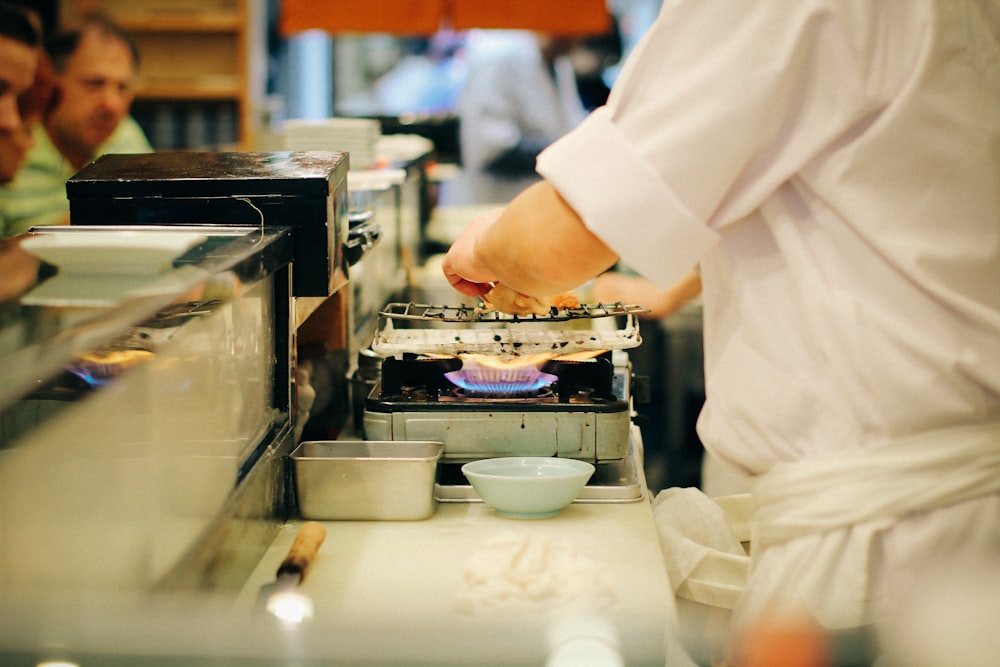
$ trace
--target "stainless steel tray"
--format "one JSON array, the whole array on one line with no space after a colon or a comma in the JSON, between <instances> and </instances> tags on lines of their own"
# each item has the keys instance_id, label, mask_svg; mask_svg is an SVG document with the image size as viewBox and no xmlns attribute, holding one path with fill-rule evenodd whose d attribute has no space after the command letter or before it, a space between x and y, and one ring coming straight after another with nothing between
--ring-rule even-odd
<instances>
[{"instance_id":1,"label":"stainless steel tray","mask_svg":"<svg viewBox=\"0 0 1000 667\"><path fill-rule=\"evenodd\" d=\"M429 518L435 510L433 491L436 470L443 448L442 443L425 441L307 441L299 444L290 456L293 466L297 499L302 518L321 520L419 520Z\"/></svg>"}]
</instances>

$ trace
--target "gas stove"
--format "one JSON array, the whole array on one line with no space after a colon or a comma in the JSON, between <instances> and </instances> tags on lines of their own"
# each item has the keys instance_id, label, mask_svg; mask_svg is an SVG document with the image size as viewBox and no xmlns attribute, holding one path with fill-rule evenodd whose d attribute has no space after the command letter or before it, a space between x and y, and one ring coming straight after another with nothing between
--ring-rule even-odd
<instances>
[{"instance_id":1,"label":"gas stove","mask_svg":"<svg viewBox=\"0 0 1000 667\"><path fill-rule=\"evenodd\" d=\"M471 460L499 456L565 456L593 461L622 458L627 451L631 418L627 360L616 367L613 354L608 352L586 361L550 360L542 364L540 371L555 378L550 385L500 396L485 395L459 387L447 376L462 369L462 359L418 357L386 358L382 366L382 376L367 398L364 416L365 438L383 440L431 440L445 443L443 459Z\"/></svg>"},{"instance_id":2,"label":"gas stove","mask_svg":"<svg viewBox=\"0 0 1000 667\"><path fill-rule=\"evenodd\" d=\"M634 315L642 309L618 304L556 309L549 315L520 317L466 307L455 308L391 303L384 311L371 349L384 356L380 378L366 398L363 420L364 436L372 440L431 440L445 443L442 461L459 462L499 456L562 456L597 462L622 460L629 451L631 419L630 366L625 349L641 343ZM615 329L618 316L624 318L625 328Z\"/></svg>"}]
</instances>

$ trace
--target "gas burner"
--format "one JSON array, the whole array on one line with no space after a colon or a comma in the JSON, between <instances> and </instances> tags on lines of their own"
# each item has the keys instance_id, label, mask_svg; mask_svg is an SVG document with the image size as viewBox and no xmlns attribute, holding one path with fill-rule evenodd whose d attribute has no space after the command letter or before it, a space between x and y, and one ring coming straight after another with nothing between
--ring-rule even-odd
<instances>
[{"instance_id":1,"label":"gas burner","mask_svg":"<svg viewBox=\"0 0 1000 667\"><path fill-rule=\"evenodd\" d=\"M515 317L478 309L425 306L414 304L389 304L381 313L371 350L384 357L381 378L366 397L363 421L364 437L376 440L430 440L444 443L443 460L457 460L520 455L569 457L596 462L620 461L628 451L631 419L630 366L623 351L641 344L636 314L643 311L640 307L602 304L559 309L542 316ZM482 395L481 386L466 383L467 390L459 387L463 362L474 356L492 358L502 370L486 372L493 384L511 390L510 367L522 366L533 376L527 386L545 386L545 392L527 395L518 389L525 378L517 378L518 391L510 395Z\"/></svg>"},{"instance_id":2,"label":"gas burner","mask_svg":"<svg viewBox=\"0 0 1000 667\"><path fill-rule=\"evenodd\" d=\"M467 460L486 457L530 455L565 456L592 461L618 460L625 456L629 442L630 416L629 364L615 364L615 354L607 352L587 360L551 359L535 367L536 372L556 377L551 383L530 393L507 396L482 396L458 386L448 378L452 373L461 369L463 361L456 357L435 357L408 355L383 359L380 379L366 396L363 420L365 438L375 440L430 440L445 443L443 459Z\"/></svg>"},{"instance_id":3,"label":"gas burner","mask_svg":"<svg viewBox=\"0 0 1000 667\"><path fill-rule=\"evenodd\" d=\"M556 401L558 397L551 384L538 388L510 387L494 387L483 390L469 389L457 386L447 393L442 393L438 398L443 401L492 401L496 400L533 402L544 401Z\"/></svg>"},{"instance_id":4,"label":"gas burner","mask_svg":"<svg viewBox=\"0 0 1000 667\"><path fill-rule=\"evenodd\" d=\"M397 398L408 402L423 403L431 401L436 402L485 402L498 400L511 401L553 401L558 399L551 386L531 390L523 390L516 393L497 394L493 393L472 391L456 386L447 386L439 388L438 392L433 395L429 394L427 386L418 386L414 387L402 387Z\"/></svg>"},{"instance_id":5,"label":"gas burner","mask_svg":"<svg viewBox=\"0 0 1000 667\"><path fill-rule=\"evenodd\" d=\"M517 375L519 382L530 376L532 380L530 384L503 382L487 391L482 385L462 385L463 360L456 358L419 357L398 359L390 358L383 360L381 382L369 398L369 402L384 403L431 404L443 401L454 403L469 401L502 403L513 402L559 403L567 405L594 406L621 402L614 388L614 372L609 353L586 361L551 359L538 367L532 366L512 372L507 377L509 381ZM498 371L497 377L505 375Z\"/></svg>"},{"instance_id":6,"label":"gas burner","mask_svg":"<svg viewBox=\"0 0 1000 667\"><path fill-rule=\"evenodd\" d=\"M538 390L550 385L558 379L554 374L541 372L535 362L530 361L506 360L493 357L471 356L462 358L462 369L455 371L444 372L444 377L461 389L469 396L505 398L531 395Z\"/></svg>"}]
</instances>

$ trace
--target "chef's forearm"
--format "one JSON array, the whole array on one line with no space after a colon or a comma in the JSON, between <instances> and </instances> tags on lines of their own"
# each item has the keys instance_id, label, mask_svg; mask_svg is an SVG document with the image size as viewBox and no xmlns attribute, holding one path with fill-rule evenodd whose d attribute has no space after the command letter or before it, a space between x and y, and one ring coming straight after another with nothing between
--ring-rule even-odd
<instances>
[{"instance_id":1,"label":"chef's forearm","mask_svg":"<svg viewBox=\"0 0 1000 667\"><path fill-rule=\"evenodd\" d=\"M521 293L537 296L553 295L575 288L615 264L618 256L586 227L580 218L551 185L541 182L530 187L512 201L496 223L486 230L475 246L480 259L491 267L501 282Z\"/></svg>"}]
</instances>

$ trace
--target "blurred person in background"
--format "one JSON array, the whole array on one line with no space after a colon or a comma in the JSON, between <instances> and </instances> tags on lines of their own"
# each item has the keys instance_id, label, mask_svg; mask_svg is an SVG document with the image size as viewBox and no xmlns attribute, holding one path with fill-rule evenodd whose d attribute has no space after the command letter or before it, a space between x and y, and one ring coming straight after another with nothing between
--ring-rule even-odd
<instances>
[{"instance_id":1,"label":"blurred person in background","mask_svg":"<svg viewBox=\"0 0 1000 667\"><path fill-rule=\"evenodd\" d=\"M40 44L40 26L38 17L14 5L0 2L0 184L6 184L15 176L23 161L25 152L31 144L21 112L26 100L31 100L41 53ZM37 275L38 261L20 249L18 239L0 239L0 302L21 292L33 283Z\"/></svg>"},{"instance_id":2,"label":"blurred person in background","mask_svg":"<svg viewBox=\"0 0 1000 667\"><path fill-rule=\"evenodd\" d=\"M55 87L55 80L49 59L44 51L38 47L38 64L32 86L17 97L17 105L21 120L20 127L14 130L3 130L0 134L0 184L6 185L14 179L25 161L29 150L35 145L31 129L41 121L52 100Z\"/></svg>"},{"instance_id":3,"label":"blurred person in background","mask_svg":"<svg viewBox=\"0 0 1000 667\"><path fill-rule=\"evenodd\" d=\"M409 114L441 114L453 112L457 104L457 99L466 79L466 65L461 53L464 46L464 36L443 29L430 38L413 37L402 40L401 44L403 55L395 65L372 84L372 103L375 113L380 115L401 116Z\"/></svg>"},{"instance_id":4,"label":"blurred person in background","mask_svg":"<svg viewBox=\"0 0 1000 667\"><path fill-rule=\"evenodd\" d=\"M539 177L535 172L535 160L542 149L577 125L586 115L576 83L576 76L568 54L579 38L521 31L480 31L470 34L467 42L468 76L458 100L458 109L462 175L449 189L449 204L474 204L505 203Z\"/></svg>"},{"instance_id":5,"label":"blurred person in background","mask_svg":"<svg viewBox=\"0 0 1000 667\"><path fill-rule=\"evenodd\" d=\"M693 268L673 285L665 289L660 288L650 281L640 276L621 271L608 271L597 277L592 288L595 301L599 303L621 303L640 306L650 311L639 315L642 319L659 319L671 316L685 304L698 296L701 292L701 280L699 272Z\"/></svg>"},{"instance_id":6,"label":"blurred person in background","mask_svg":"<svg viewBox=\"0 0 1000 667\"><path fill-rule=\"evenodd\" d=\"M578 92L585 110L589 112L605 104L609 95L615 69L623 55L623 37L616 17L610 16L611 26L607 32L599 35L583 36L567 54L573 66Z\"/></svg>"},{"instance_id":7,"label":"blurred person in background","mask_svg":"<svg viewBox=\"0 0 1000 667\"><path fill-rule=\"evenodd\" d=\"M55 84L51 63L43 47L45 37L54 29L58 9L57 2L50 0L4 0L8 12L22 10L41 39L33 39L37 57L37 64L32 85L17 95L17 106L20 117L20 127L15 130L4 128L0 134L0 185L5 185L14 179L24 162L28 151L34 145L31 128L42 120L52 101ZM7 18L4 23L13 28L11 20ZM3 221L0 219L0 233L3 229Z\"/></svg>"},{"instance_id":8,"label":"blurred person in background","mask_svg":"<svg viewBox=\"0 0 1000 667\"><path fill-rule=\"evenodd\" d=\"M41 123L31 129L35 145L29 152L24 166L13 182L0 192L0 217L5 223L5 236L21 234L34 225L67 224L69 217L69 206L65 190L65 181L95 158L106 153L134 153L151 152L152 148L138 124L129 115L139 63L139 55L135 43L123 29L104 15L88 16L77 29L55 35L46 46L56 77L56 98Z\"/></svg>"},{"instance_id":9,"label":"blurred person in background","mask_svg":"<svg viewBox=\"0 0 1000 667\"><path fill-rule=\"evenodd\" d=\"M12 4L0 3L0 183L7 183L13 179L22 163L24 154L30 146L30 137L27 132L28 119L22 118L22 102L34 85L41 55L40 44L40 26L38 17Z\"/></svg>"}]
</instances>

